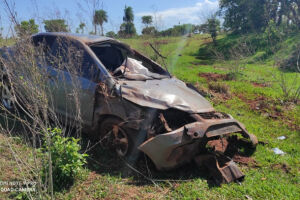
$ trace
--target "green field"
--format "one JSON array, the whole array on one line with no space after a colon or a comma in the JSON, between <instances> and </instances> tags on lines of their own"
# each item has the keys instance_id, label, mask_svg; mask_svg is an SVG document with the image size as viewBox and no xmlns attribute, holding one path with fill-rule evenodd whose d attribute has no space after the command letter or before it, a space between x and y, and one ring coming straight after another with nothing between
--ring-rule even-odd
<instances>
[{"instance_id":1,"label":"green field","mask_svg":"<svg viewBox=\"0 0 300 200\"><path fill-rule=\"evenodd\" d=\"M83 178L77 181L70 189L55 194L57 199L202 199L300 199L300 109L299 100L292 102L293 94L300 84L300 74L296 72L283 71L275 65L278 58L287 56L295 41L300 41L299 35L284 42L285 47L275 54L263 59L257 59L262 54L258 50L255 54L233 59L206 59L199 50L211 41L208 35L194 35L190 37L177 37L152 39L148 38L125 39L121 40L161 63L163 63L161 59L157 58L148 44L154 43L163 56L167 57L165 62L168 69L173 75L180 79L193 84L200 90L206 93L206 98L213 104L216 109L230 114L245 125L249 132L255 134L260 142L253 156L256 165L238 165L246 176L244 181L240 184L234 183L222 185L221 187L214 186L207 182L207 177L196 169L194 164L169 172L151 172L141 171L144 175L153 180L148 180L138 173L132 173L128 176L123 173L125 165L112 159L108 154L97 160L90 160ZM0 173L0 180L4 180L10 177L16 177L18 172L14 159L11 152L6 144L5 140L16 140L1 134L0 139L0 171L7 171L7 173ZM29 147L24 146L21 142L14 141L14 148L27 153ZM284 155L277 155L271 150L276 147L287 153ZM289 97L282 89L283 83L289 90ZM9 194L0 192L0 199L7 198ZM226 42L226 38L220 36L219 43ZM278 140L278 136L286 136L286 140Z\"/></svg>"}]
</instances>

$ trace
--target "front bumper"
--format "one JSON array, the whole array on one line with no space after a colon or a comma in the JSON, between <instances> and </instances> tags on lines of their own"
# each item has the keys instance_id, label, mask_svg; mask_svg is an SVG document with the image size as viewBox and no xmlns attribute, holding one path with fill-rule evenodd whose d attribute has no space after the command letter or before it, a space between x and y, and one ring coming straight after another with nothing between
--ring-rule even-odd
<instances>
[{"instance_id":1,"label":"front bumper","mask_svg":"<svg viewBox=\"0 0 300 200\"><path fill-rule=\"evenodd\" d=\"M159 170L166 170L174 168L191 161L199 152L201 143L205 143L208 139L217 136L225 135L233 133L241 133L243 137L250 139L254 147L258 143L256 136L249 134L245 128L241 123L234 119L220 119L218 120L208 120L201 122L196 122L188 124L178 129L168 133L158 135L154 137L149 139L139 146L138 148L151 158L151 159Z\"/></svg>"}]
</instances>

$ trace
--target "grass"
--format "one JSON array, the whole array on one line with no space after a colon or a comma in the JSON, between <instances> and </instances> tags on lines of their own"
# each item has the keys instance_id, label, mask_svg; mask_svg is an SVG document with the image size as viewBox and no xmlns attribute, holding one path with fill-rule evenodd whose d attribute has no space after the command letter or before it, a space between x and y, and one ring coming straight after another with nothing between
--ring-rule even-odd
<instances>
[{"instance_id":1,"label":"grass","mask_svg":"<svg viewBox=\"0 0 300 200\"><path fill-rule=\"evenodd\" d=\"M162 55L167 56L167 62L168 70L179 79L195 84L200 88L208 90L209 84L214 81L219 85L227 85L230 92L230 97L226 98L217 93L208 99L216 109L230 114L235 118L245 124L248 131L256 135L261 142L252 157L257 161L255 166L240 165L241 170L245 173L246 177L242 184L233 183L217 187L210 185L207 181L206 176L197 171L194 165L188 165L175 171L159 173L154 177L165 181L149 182L137 175L124 176L121 169L127 167L121 164L112 169L116 162L109 155L100 157L100 161L91 163L86 172L87 176L81 180L77 181L70 189L56 194L56 199L72 199L76 198L85 199L246 199L246 196L256 199L299 199L300 193L300 150L299 146L300 142L300 106L283 102L284 97L280 85L280 81L276 78L283 72L273 65L275 56L285 57L288 52L285 48L279 51L278 55L257 61L257 54L249 56L242 65L236 80L228 80L220 79L212 81L198 74L205 73L226 74L230 73L235 62L231 60L223 61L204 62L199 56L199 48L205 48L205 43L210 42L208 35L195 35L191 37L178 37L150 39L139 38L135 39L124 39L123 42L127 43L138 50L151 57L155 55L146 43L159 41L157 46ZM291 72L284 72L288 87L293 88L300 85L299 73ZM275 155L271 148L277 147L286 153L285 155ZM287 136L286 140L280 140L276 138L283 135ZM222 36L218 39L225 44L227 39ZM4 147L0 145L0 154L2 159ZM292 45L291 40L287 39L283 44ZM7 158L7 165L13 162L11 158ZM8 168L11 174L17 173L13 169ZM293 36L294 40L300 36ZM157 62L163 62L159 58ZM4 178L0 175L0 180ZM0 135L2 137L8 136Z\"/></svg>"}]
</instances>

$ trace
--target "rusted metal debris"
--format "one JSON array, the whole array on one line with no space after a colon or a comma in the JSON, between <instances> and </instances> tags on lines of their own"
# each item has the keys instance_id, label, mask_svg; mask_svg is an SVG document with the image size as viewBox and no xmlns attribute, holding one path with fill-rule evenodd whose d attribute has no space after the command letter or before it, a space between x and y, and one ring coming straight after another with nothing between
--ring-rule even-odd
<instances>
[{"instance_id":1,"label":"rusted metal debris","mask_svg":"<svg viewBox=\"0 0 300 200\"><path fill-rule=\"evenodd\" d=\"M169 126L167 122L162 113L160 113L159 116L160 119L163 124L165 129L166 129L167 132L171 132L172 130Z\"/></svg>"},{"instance_id":2,"label":"rusted metal debris","mask_svg":"<svg viewBox=\"0 0 300 200\"><path fill-rule=\"evenodd\" d=\"M181 165L187 162L191 161L201 148L205 148L204 146L207 142L211 138L232 133L229 130L236 132L240 132L244 137L249 138L254 146L257 144L256 137L248 133L244 128L242 124L233 119L221 119L219 120L209 120L199 121L192 123L186 125L178 129L168 133L158 135L150 140L145 141L144 143L139 146L139 149L148 155L152 160L155 164L158 169L170 169ZM204 143L202 147L200 143Z\"/></svg>"},{"instance_id":3,"label":"rusted metal debris","mask_svg":"<svg viewBox=\"0 0 300 200\"><path fill-rule=\"evenodd\" d=\"M209 153L210 154L206 154L195 156L194 160L199 167L203 167L203 166L208 169L210 173L210 177L212 177L217 184L228 183L235 181L242 181L245 175L241 172L237 166L234 161L233 161L228 157L225 156L221 154Z\"/></svg>"}]
</instances>

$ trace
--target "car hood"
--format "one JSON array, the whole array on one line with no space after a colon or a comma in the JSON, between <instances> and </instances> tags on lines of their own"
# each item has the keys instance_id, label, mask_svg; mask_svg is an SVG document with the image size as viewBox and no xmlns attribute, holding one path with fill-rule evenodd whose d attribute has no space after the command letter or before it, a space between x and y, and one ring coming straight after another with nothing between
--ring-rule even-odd
<instances>
[{"instance_id":1,"label":"car hood","mask_svg":"<svg viewBox=\"0 0 300 200\"><path fill-rule=\"evenodd\" d=\"M185 83L175 78L165 78L167 79L139 81L127 80L119 80L120 88L120 92L122 97L141 106L149 107L159 109L165 110L169 108L173 108L187 112L191 113L195 113L210 112L215 110L208 101L196 91L191 89L187 87Z\"/></svg>"}]
</instances>

